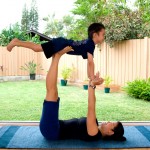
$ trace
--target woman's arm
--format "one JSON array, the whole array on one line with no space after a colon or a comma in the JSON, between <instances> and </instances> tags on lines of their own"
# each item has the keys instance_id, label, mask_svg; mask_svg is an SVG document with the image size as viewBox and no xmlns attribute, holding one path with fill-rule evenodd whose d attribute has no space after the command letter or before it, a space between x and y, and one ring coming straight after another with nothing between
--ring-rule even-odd
<instances>
[{"instance_id":1,"label":"woman's arm","mask_svg":"<svg viewBox=\"0 0 150 150\"><path fill-rule=\"evenodd\" d=\"M96 122L96 118L95 105L96 101L95 94L95 89L94 89L91 87L89 87L88 90L88 105L87 120L87 128L88 134L92 136L97 134L98 130L97 124Z\"/></svg>"},{"instance_id":2,"label":"woman's arm","mask_svg":"<svg viewBox=\"0 0 150 150\"><path fill-rule=\"evenodd\" d=\"M101 78L99 78L99 73L97 73L95 77L95 79L90 82L89 83L90 87L89 85L88 91L88 105L87 120L87 130L89 135L93 136L97 134L98 132L98 127L96 121L96 111L95 107L96 101L95 93L95 89L92 88L97 85L99 85L103 83L103 79ZM94 86L92 87L90 86Z\"/></svg>"},{"instance_id":3,"label":"woman's arm","mask_svg":"<svg viewBox=\"0 0 150 150\"><path fill-rule=\"evenodd\" d=\"M88 56L87 69L88 78L91 80L95 79L94 78L94 64L93 55L89 53L87 53Z\"/></svg>"}]
</instances>

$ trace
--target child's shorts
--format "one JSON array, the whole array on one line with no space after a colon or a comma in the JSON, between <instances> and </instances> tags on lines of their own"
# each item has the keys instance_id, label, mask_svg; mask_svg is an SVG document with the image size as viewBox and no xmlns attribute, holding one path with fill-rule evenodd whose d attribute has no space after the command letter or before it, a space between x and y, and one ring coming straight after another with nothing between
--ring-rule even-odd
<instances>
[{"instance_id":1,"label":"child's shorts","mask_svg":"<svg viewBox=\"0 0 150 150\"><path fill-rule=\"evenodd\" d=\"M51 140L58 140L59 136L59 132L60 126L58 117L59 111L59 102L60 98L58 98L57 102L49 101L44 100L43 104L42 117L41 115L40 126L40 130L42 134L46 139Z\"/></svg>"},{"instance_id":2,"label":"child's shorts","mask_svg":"<svg viewBox=\"0 0 150 150\"><path fill-rule=\"evenodd\" d=\"M41 44L41 46L47 59L51 57L55 52L54 50L54 46L52 40L51 41Z\"/></svg>"},{"instance_id":3,"label":"child's shorts","mask_svg":"<svg viewBox=\"0 0 150 150\"><path fill-rule=\"evenodd\" d=\"M60 51L66 47L67 46L71 46L73 41L72 40L68 40L64 38L60 37L56 38L51 39L49 42L48 42L41 44L41 46L47 59L54 55L56 53ZM76 55L76 53L72 51L67 54Z\"/></svg>"}]
</instances>

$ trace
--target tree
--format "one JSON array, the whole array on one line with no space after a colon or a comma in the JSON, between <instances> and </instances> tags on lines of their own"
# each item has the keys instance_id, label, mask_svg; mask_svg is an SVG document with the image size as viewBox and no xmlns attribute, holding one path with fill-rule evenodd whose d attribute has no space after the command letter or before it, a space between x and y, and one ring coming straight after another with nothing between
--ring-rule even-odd
<instances>
[{"instance_id":1,"label":"tree","mask_svg":"<svg viewBox=\"0 0 150 150\"><path fill-rule=\"evenodd\" d=\"M101 22L105 25L106 29L106 41L111 47L115 41L119 41L129 39L144 38L142 37L149 36L150 38L150 26L147 20L146 23L142 18L142 13L138 11L132 10L127 6L126 1L127 0L85 0L87 1L80 0L76 0L75 5L76 6L73 11L74 15L78 15L79 16L74 27L71 31L70 33L73 37L74 38L82 39L83 38L87 38L87 29L90 24L94 22ZM148 2L150 0L144 0Z\"/></svg>"},{"instance_id":2,"label":"tree","mask_svg":"<svg viewBox=\"0 0 150 150\"><path fill-rule=\"evenodd\" d=\"M143 27L145 35L149 37L150 37L150 1L148 0L136 0L135 5L137 6L138 10L141 14L143 21L142 27Z\"/></svg>"},{"instance_id":3,"label":"tree","mask_svg":"<svg viewBox=\"0 0 150 150\"><path fill-rule=\"evenodd\" d=\"M29 12L27 8L26 4L25 4L23 9L22 12L21 26L22 31L28 31L30 29L29 20Z\"/></svg>"},{"instance_id":4,"label":"tree","mask_svg":"<svg viewBox=\"0 0 150 150\"><path fill-rule=\"evenodd\" d=\"M40 38L38 35L33 36L35 37L30 36L32 35L26 34L26 32L22 30L20 25L17 23L13 25L12 25L7 29L8 28L3 29L0 34L0 44L1 46L5 46L8 45L8 44L12 39L17 38L24 41L31 41L38 44L45 42L43 40L41 43Z\"/></svg>"},{"instance_id":5,"label":"tree","mask_svg":"<svg viewBox=\"0 0 150 150\"><path fill-rule=\"evenodd\" d=\"M78 17L78 18L75 23L74 28L70 31L69 36L72 36L73 39L80 40L84 38L87 38L87 29L90 24L94 22L98 22L102 21L102 18L106 16L109 12L110 10L103 8L107 8L106 1L104 0L85 0L87 1L80 0L76 0L75 5L75 7L72 11L72 13Z\"/></svg>"},{"instance_id":6,"label":"tree","mask_svg":"<svg viewBox=\"0 0 150 150\"><path fill-rule=\"evenodd\" d=\"M139 8L137 9L141 12L143 20L144 20L144 22L150 23L150 1L148 0L136 0L135 5Z\"/></svg>"},{"instance_id":7,"label":"tree","mask_svg":"<svg viewBox=\"0 0 150 150\"><path fill-rule=\"evenodd\" d=\"M13 25L10 25L10 27L8 29L6 28L1 31L0 36L0 45L2 46L6 46L12 39L17 38L21 39L22 40L25 34L23 33L25 32L22 32L20 27L18 23L17 23Z\"/></svg>"},{"instance_id":8,"label":"tree","mask_svg":"<svg viewBox=\"0 0 150 150\"><path fill-rule=\"evenodd\" d=\"M117 41L132 39L139 39L143 38L147 36L150 37L150 27L149 23L144 21L142 15L141 11L137 10L133 10L129 8L128 7L125 2L126 1L122 1L122 2L118 4L118 3L114 5L112 5L113 10L103 21L104 24L106 28L106 42L110 44L110 46L113 46L113 44L116 40Z\"/></svg>"},{"instance_id":9,"label":"tree","mask_svg":"<svg viewBox=\"0 0 150 150\"><path fill-rule=\"evenodd\" d=\"M56 19L55 18L55 14L51 15L52 16L49 15L46 17L42 19L47 23L46 26L44 33L46 35L54 38L58 36L63 36L63 32L62 31L63 27L62 22Z\"/></svg>"},{"instance_id":10,"label":"tree","mask_svg":"<svg viewBox=\"0 0 150 150\"><path fill-rule=\"evenodd\" d=\"M36 5L36 0L32 0L30 11L28 9L25 3L22 13L21 26L21 27L24 32L25 30L25 32L30 30L31 29L38 30L38 9Z\"/></svg>"},{"instance_id":11,"label":"tree","mask_svg":"<svg viewBox=\"0 0 150 150\"><path fill-rule=\"evenodd\" d=\"M68 34L71 29L73 24L74 24L74 20L73 17L72 17L68 15L69 16L64 16L63 18L59 20L55 18L55 14L51 15L53 16L48 15L48 17L43 18L44 22L45 20L47 24L46 23L46 27L44 33L45 34L48 36L55 38L56 37L68 37Z\"/></svg>"},{"instance_id":12,"label":"tree","mask_svg":"<svg viewBox=\"0 0 150 150\"><path fill-rule=\"evenodd\" d=\"M36 0L32 0L30 12L29 17L30 22L29 20L30 29L38 30L38 16L39 18L38 13L38 9L36 4Z\"/></svg>"},{"instance_id":13,"label":"tree","mask_svg":"<svg viewBox=\"0 0 150 150\"><path fill-rule=\"evenodd\" d=\"M105 40L110 46L114 46L113 45L115 41L119 41L131 39L136 39L145 38L143 37L147 36L146 32L142 32L145 30L142 27L143 22L141 18L141 14L137 11L132 11L129 9L127 9L122 12L123 13L118 13L117 10L109 16L103 21L104 26L105 24L106 30L106 36Z\"/></svg>"}]
</instances>

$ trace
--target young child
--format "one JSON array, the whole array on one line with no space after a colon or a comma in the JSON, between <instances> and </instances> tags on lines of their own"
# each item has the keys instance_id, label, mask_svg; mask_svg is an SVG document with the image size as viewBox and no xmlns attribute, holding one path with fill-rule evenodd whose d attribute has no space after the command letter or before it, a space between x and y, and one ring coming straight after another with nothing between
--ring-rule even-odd
<instances>
[{"instance_id":1,"label":"young child","mask_svg":"<svg viewBox=\"0 0 150 150\"><path fill-rule=\"evenodd\" d=\"M12 51L13 47L18 46L27 48L31 49L36 52L44 52L45 55L47 59L51 57L54 54L61 50L67 46L71 46L73 50L73 51L68 52L67 54L74 55L81 55L83 58L88 60L87 67L87 71L88 77L90 80L94 79L94 66L93 55L96 43L97 44L101 44L104 40L105 32L105 28L103 24L99 23L92 23L88 28L88 39L87 39L80 41L75 41L67 39L61 37L57 38L53 38L51 41L41 44L36 44L32 42L29 42L21 41L15 38L8 44L7 49L7 50L11 52L11 49Z\"/></svg>"}]
</instances>

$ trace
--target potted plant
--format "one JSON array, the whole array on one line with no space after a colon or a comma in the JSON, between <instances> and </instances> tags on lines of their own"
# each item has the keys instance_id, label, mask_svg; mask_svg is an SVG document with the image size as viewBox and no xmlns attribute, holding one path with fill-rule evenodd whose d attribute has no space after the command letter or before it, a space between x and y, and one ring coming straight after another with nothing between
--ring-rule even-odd
<instances>
[{"instance_id":1,"label":"potted plant","mask_svg":"<svg viewBox=\"0 0 150 150\"><path fill-rule=\"evenodd\" d=\"M104 84L105 88L104 86L104 92L106 93L110 93L110 83L113 81L110 76L105 76L104 80Z\"/></svg>"},{"instance_id":2,"label":"potted plant","mask_svg":"<svg viewBox=\"0 0 150 150\"><path fill-rule=\"evenodd\" d=\"M89 80L87 79L85 79L83 83L83 88L84 90L88 90L88 88Z\"/></svg>"},{"instance_id":3,"label":"potted plant","mask_svg":"<svg viewBox=\"0 0 150 150\"><path fill-rule=\"evenodd\" d=\"M34 63L33 59L31 62L30 60L27 64L26 62L24 66L20 66L22 67L19 69L29 72L30 78L30 80L35 80L36 72L37 67L42 70L43 70L40 64L38 64Z\"/></svg>"},{"instance_id":4,"label":"potted plant","mask_svg":"<svg viewBox=\"0 0 150 150\"><path fill-rule=\"evenodd\" d=\"M68 67L64 67L62 70L61 74L63 79L61 79L61 86L66 86L67 84L67 79L70 77L73 70L72 69Z\"/></svg>"}]
</instances>

